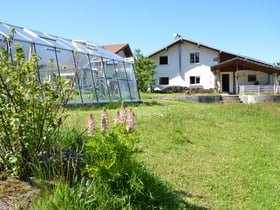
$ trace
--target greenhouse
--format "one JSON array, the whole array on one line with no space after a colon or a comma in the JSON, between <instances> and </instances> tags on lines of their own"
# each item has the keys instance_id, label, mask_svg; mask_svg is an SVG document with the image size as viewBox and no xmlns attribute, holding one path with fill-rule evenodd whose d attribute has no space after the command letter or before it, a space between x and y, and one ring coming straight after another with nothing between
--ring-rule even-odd
<instances>
[{"instance_id":1,"label":"greenhouse","mask_svg":"<svg viewBox=\"0 0 280 210\"><path fill-rule=\"evenodd\" d=\"M134 72L133 63L111 52L99 47L89 41L72 40L41 32L0 22L0 45L10 52L11 60L15 52L14 48L10 47L17 43L21 45L25 54L27 60L33 52L40 56L39 67L39 72L38 76L40 81L50 80L53 73L75 80L73 87L76 93L68 104L78 104L105 103L122 101L129 102L139 102L140 98L137 86ZM9 39L12 33L13 39ZM10 32L12 27L13 33Z\"/></svg>"}]
</instances>

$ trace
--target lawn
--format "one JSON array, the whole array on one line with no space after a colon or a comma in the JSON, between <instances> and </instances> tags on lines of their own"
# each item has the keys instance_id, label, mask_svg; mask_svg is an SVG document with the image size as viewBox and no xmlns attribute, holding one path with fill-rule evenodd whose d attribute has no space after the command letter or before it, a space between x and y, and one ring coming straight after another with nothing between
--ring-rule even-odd
<instances>
[{"instance_id":1,"label":"lawn","mask_svg":"<svg viewBox=\"0 0 280 210\"><path fill-rule=\"evenodd\" d=\"M280 104L272 103L261 103L253 105L235 104L207 104L181 101L149 100L145 95L144 100L150 103L133 107L136 113L137 121L137 131L140 137L140 144L142 151L137 158L160 179L168 183L174 193L186 202L189 208L238 209L280 209L280 162L279 158L280 150ZM99 117L100 109L83 107L69 110L69 117L67 122L66 129L86 129L88 116L90 112ZM116 109L109 109L112 119Z\"/></svg>"}]
</instances>

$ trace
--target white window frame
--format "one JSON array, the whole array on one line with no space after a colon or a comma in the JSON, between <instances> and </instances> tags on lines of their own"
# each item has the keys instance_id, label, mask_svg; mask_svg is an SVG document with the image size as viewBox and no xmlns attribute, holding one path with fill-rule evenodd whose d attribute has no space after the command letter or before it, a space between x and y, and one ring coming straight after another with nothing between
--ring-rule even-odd
<instances>
[{"instance_id":1,"label":"white window frame","mask_svg":"<svg viewBox=\"0 0 280 210\"><path fill-rule=\"evenodd\" d=\"M189 78L190 80L190 85L194 85L201 84L200 80L201 82L201 80L200 76L190 76ZM191 78L193 77L194 79L194 83L191 83Z\"/></svg>"},{"instance_id":2,"label":"white window frame","mask_svg":"<svg viewBox=\"0 0 280 210\"><path fill-rule=\"evenodd\" d=\"M169 77L159 77L159 85L169 85ZM162 83L161 79L162 80L163 79L167 79L167 83Z\"/></svg>"},{"instance_id":3,"label":"white window frame","mask_svg":"<svg viewBox=\"0 0 280 210\"><path fill-rule=\"evenodd\" d=\"M196 64L200 63L200 57L199 52L192 52L194 53L190 53L190 63L192 64Z\"/></svg>"},{"instance_id":4,"label":"white window frame","mask_svg":"<svg viewBox=\"0 0 280 210\"><path fill-rule=\"evenodd\" d=\"M159 59L159 65L168 65L168 56L160 56ZM166 60L167 62L162 64L161 62L161 58L166 58Z\"/></svg>"}]
</instances>

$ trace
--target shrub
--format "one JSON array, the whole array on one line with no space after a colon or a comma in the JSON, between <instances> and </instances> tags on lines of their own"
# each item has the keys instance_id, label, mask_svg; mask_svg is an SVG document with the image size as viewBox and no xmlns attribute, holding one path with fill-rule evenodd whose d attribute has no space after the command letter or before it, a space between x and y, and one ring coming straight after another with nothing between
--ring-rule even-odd
<instances>
[{"instance_id":1,"label":"shrub","mask_svg":"<svg viewBox=\"0 0 280 210\"><path fill-rule=\"evenodd\" d=\"M18 46L13 46L17 49L13 60L10 59L7 50L1 49L0 53L0 87L1 91L0 100L0 166L1 170L9 171L15 175L26 176L30 174L34 164L38 162L40 154L49 150L53 141L57 138L60 127L66 116L64 113L64 106L67 102L72 92L71 81L53 73L51 81L40 81L38 75L38 64L39 56L35 54L31 56L29 61L26 61L23 49Z\"/></svg>"}]
</instances>

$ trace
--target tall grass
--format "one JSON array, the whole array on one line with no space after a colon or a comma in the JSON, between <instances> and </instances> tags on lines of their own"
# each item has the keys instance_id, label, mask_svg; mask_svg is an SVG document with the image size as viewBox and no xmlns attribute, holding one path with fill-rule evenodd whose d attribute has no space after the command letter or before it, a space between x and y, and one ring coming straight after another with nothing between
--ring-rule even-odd
<instances>
[{"instance_id":1,"label":"tall grass","mask_svg":"<svg viewBox=\"0 0 280 210\"><path fill-rule=\"evenodd\" d=\"M279 207L280 191L279 175L280 163L278 157L280 150L280 132L279 128L280 122L279 104L268 104L264 103L253 105L237 104L233 105L213 104L202 104L182 102L174 102L163 106L147 107L144 112L138 112L139 127L145 149L139 158L145 162L162 177L172 183L174 190L186 193L184 199L189 203L201 206L215 208L259 208L274 209Z\"/></svg>"}]
</instances>

